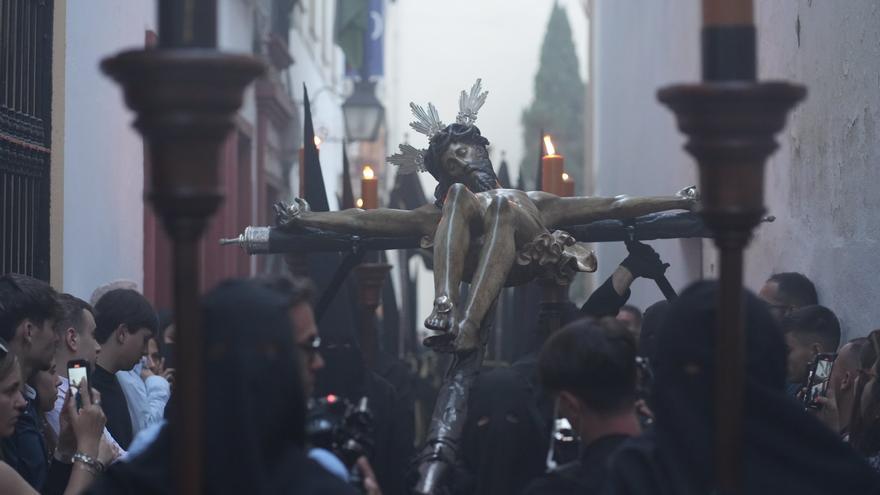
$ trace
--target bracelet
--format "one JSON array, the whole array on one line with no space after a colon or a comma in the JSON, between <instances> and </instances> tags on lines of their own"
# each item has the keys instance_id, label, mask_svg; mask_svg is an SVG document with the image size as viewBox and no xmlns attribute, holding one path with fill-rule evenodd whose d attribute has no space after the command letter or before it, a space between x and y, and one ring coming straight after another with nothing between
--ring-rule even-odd
<instances>
[{"instance_id":1,"label":"bracelet","mask_svg":"<svg viewBox=\"0 0 880 495\"><path fill-rule=\"evenodd\" d=\"M104 471L104 466L101 462L96 459L81 452L78 452L73 455L73 460L74 462L78 461L84 465L94 470L99 473Z\"/></svg>"}]
</instances>

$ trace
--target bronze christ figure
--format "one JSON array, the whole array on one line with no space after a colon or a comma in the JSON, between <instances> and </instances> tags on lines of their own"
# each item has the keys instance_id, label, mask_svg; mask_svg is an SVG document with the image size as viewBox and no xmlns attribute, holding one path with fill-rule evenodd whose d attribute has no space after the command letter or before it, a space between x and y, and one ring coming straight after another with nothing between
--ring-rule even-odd
<instances>
[{"instance_id":1,"label":"bronze christ figure","mask_svg":"<svg viewBox=\"0 0 880 495\"><path fill-rule=\"evenodd\" d=\"M470 94L462 92L461 109L456 123L446 126L441 123L433 106L429 103L427 112L415 105L411 105L418 121L411 124L413 128L430 136L429 149L422 151L402 144L401 153L388 158L390 163L401 166L401 173L425 169L438 180L434 203L414 210L379 209L371 210L352 209L336 212L311 212L303 200L297 199L290 205L279 205L279 226L283 228L309 227L357 235L421 237L423 247L433 246L435 294L432 311L425 321L425 326L439 333L425 340L425 344L439 351L470 352L480 345L480 325L503 286L527 283L544 270L595 271L596 258L565 233L554 229L562 226L583 224L604 219L625 219L665 210L693 209L697 202L695 187L687 188L674 195L663 197L562 197L539 191L526 192L500 188L486 148L489 143L473 123L485 97L478 80ZM460 285L463 281L471 284L468 299L460 301Z\"/></svg>"}]
</instances>

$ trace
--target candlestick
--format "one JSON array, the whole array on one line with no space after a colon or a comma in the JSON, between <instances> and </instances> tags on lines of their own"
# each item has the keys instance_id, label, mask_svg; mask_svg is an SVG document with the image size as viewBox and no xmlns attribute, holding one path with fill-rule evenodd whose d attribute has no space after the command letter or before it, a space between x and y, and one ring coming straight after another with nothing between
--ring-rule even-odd
<instances>
[{"instance_id":1,"label":"candlestick","mask_svg":"<svg viewBox=\"0 0 880 495\"><path fill-rule=\"evenodd\" d=\"M753 0L703 0L702 59L703 81L722 81L737 80L754 81L756 77L756 33L753 21Z\"/></svg>"},{"instance_id":2,"label":"candlestick","mask_svg":"<svg viewBox=\"0 0 880 495\"><path fill-rule=\"evenodd\" d=\"M542 165L542 191L553 194L560 194L561 190L561 177L564 167L564 159L561 155L557 154L555 148L549 135L544 137L544 143L547 151L547 155L543 156L541 161Z\"/></svg>"},{"instance_id":3,"label":"candlestick","mask_svg":"<svg viewBox=\"0 0 880 495\"><path fill-rule=\"evenodd\" d=\"M159 0L158 7L158 35L160 48L190 48L194 47L207 48L216 47L217 27L217 9L216 0Z\"/></svg>"},{"instance_id":4,"label":"candlestick","mask_svg":"<svg viewBox=\"0 0 880 495\"><path fill-rule=\"evenodd\" d=\"M363 167L361 186L362 205L363 209L373 209L378 208L378 181L372 168L369 164Z\"/></svg>"},{"instance_id":5,"label":"candlestick","mask_svg":"<svg viewBox=\"0 0 880 495\"><path fill-rule=\"evenodd\" d=\"M700 213L707 227L712 230L719 250L720 290L715 347L715 459L716 493L744 495L744 429L746 368L744 316L742 295L743 251L764 214L764 166L768 156L778 147L773 136L784 127L786 115L806 94L803 87L780 82L750 83L735 84L706 83L699 85L678 85L661 90L658 97L677 114L679 127L689 138L684 148L697 159L700 172L701 206Z\"/></svg>"},{"instance_id":6,"label":"candlestick","mask_svg":"<svg viewBox=\"0 0 880 495\"><path fill-rule=\"evenodd\" d=\"M561 185L560 196L565 197L573 197L575 190L575 185L574 181L568 173L564 172L561 175Z\"/></svg>"},{"instance_id":7,"label":"candlestick","mask_svg":"<svg viewBox=\"0 0 880 495\"><path fill-rule=\"evenodd\" d=\"M227 135L235 128L236 115L241 105L245 86L264 73L263 63L249 56L224 54L215 50L174 50L148 49L125 52L103 61L101 68L124 88L125 102L137 114L135 126L143 136L150 152L153 169L144 182L149 185L146 196L163 223L171 244L171 262L167 268L173 279L173 295L176 330L175 341L181 355L187 357L178 362L175 385L178 400L170 426L173 443L170 453L175 483L174 493L201 494L206 486L204 466L205 414L212 405L205 403L205 383L209 376L207 364L209 351L205 346L205 332L199 308L203 261L200 239L222 199L219 166Z\"/></svg>"}]
</instances>

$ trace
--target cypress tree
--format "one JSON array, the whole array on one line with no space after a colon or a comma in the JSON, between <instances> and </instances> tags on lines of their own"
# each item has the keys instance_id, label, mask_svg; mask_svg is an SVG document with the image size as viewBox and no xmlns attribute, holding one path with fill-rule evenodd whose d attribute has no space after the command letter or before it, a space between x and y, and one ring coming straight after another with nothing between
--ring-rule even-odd
<instances>
[{"instance_id":1,"label":"cypress tree","mask_svg":"<svg viewBox=\"0 0 880 495\"><path fill-rule=\"evenodd\" d=\"M576 191L581 191L584 169L584 122L585 86L579 71L579 63L573 42L571 29L565 9L555 4L552 10L542 45L539 68L534 81L533 103L522 113L524 148L520 171L529 181L526 185L531 189L536 185L529 179L536 176L536 157L539 153L539 143L536 138L542 129L552 136L557 151L565 156L565 168L576 182Z\"/></svg>"}]
</instances>

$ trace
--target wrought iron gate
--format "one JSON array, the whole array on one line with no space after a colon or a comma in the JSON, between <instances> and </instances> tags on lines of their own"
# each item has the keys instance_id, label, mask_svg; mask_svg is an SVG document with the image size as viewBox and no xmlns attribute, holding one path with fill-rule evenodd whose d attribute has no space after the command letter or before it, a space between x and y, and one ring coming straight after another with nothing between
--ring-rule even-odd
<instances>
[{"instance_id":1,"label":"wrought iron gate","mask_svg":"<svg viewBox=\"0 0 880 495\"><path fill-rule=\"evenodd\" d=\"M52 51L53 0L0 0L0 273L14 272L28 274L45 280L49 279L49 237Z\"/></svg>"}]
</instances>

